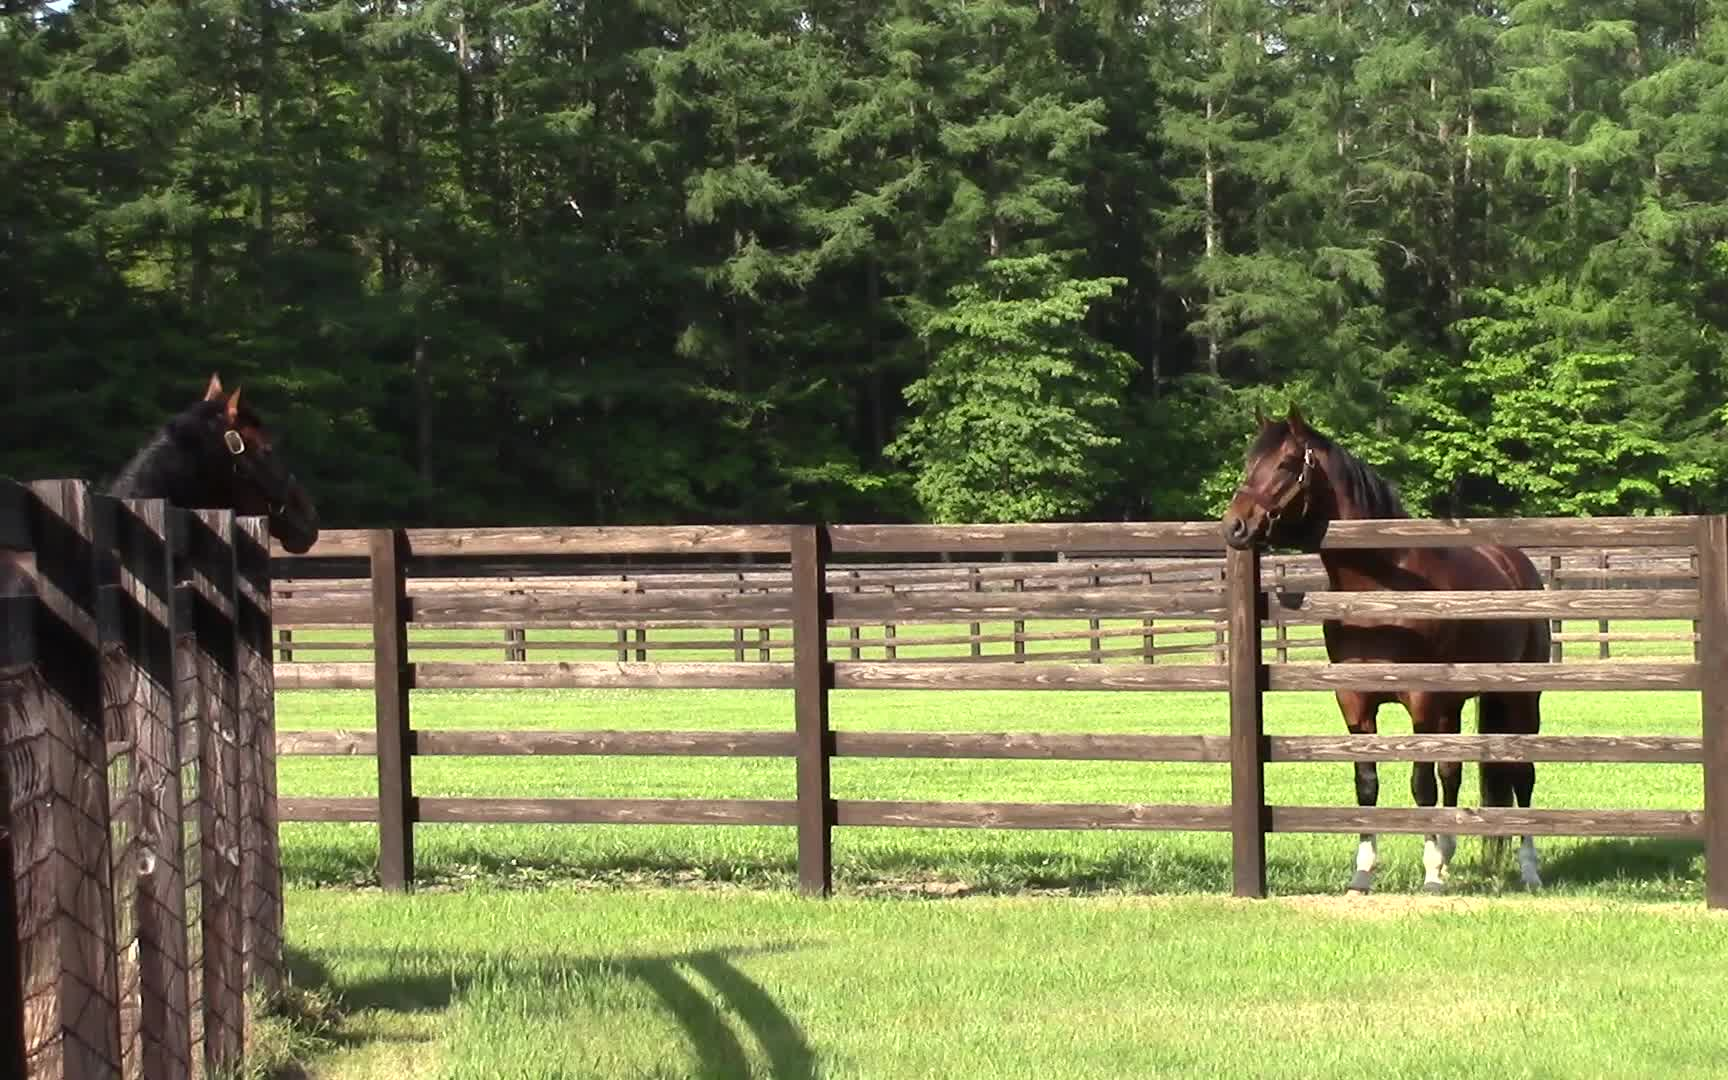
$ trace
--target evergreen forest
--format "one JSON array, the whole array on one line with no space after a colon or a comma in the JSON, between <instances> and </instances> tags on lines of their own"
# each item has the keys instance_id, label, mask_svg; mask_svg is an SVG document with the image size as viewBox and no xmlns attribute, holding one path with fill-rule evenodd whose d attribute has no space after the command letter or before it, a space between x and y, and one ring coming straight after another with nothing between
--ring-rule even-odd
<instances>
[{"instance_id":1,"label":"evergreen forest","mask_svg":"<svg viewBox=\"0 0 1728 1080\"><path fill-rule=\"evenodd\" d=\"M1291 405L1398 482L1412 514L1564 515L1723 512L1728 500L1728 0L804 0L0 0L0 475L110 477L155 425L199 396L211 371L246 388L331 525L1141 519L1210 517L1235 483L1257 412Z\"/></svg>"}]
</instances>

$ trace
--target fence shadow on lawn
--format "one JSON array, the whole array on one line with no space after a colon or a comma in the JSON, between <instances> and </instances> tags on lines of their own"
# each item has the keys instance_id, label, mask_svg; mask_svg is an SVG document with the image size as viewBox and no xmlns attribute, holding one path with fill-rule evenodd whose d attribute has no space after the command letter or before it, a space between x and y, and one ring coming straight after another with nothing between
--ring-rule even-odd
<instances>
[{"instance_id":1,"label":"fence shadow on lawn","mask_svg":"<svg viewBox=\"0 0 1728 1080\"><path fill-rule=\"evenodd\" d=\"M531 1009L537 1001L550 1010L558 1010L558 993L576 982L603 979L645 985L684 1032L696 1060L695 1076L761 1078L765 1080L815 1080L819 1060L798 1023L767 990L741 970L736 961L752 956L794 951L805 946L789 942L700 950L684 953L586 957L521 956L500 952L432 950L342 949L344 958L375 957L397 970L410 969L415 973L343 982L314 955L291 945L287 950L286 965L294 983L335 993L345 1011L374 1010L401 1013L434 1012L456 1005L475 988L508 984L511 999ZM766 1064L762 1072L755 1071L733 1019L760 1045ZM338 1034L337 1043L352 1047L377 1040L374 1035Z\"/></svg>"}]
</instances>

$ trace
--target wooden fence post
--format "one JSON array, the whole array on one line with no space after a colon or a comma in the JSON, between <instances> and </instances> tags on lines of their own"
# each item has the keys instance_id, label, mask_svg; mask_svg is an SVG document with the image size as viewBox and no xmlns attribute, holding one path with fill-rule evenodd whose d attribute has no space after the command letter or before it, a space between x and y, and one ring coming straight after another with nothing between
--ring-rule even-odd
<instances>
[{"instance_id":1,"label":"wooden fence post","mask_svg":"<svg viewBox=\"0 0 1728 1080\"><path fill-rule=\"evenodd\" d=\"M237 619L239 651L239 771L241 814L241 899L243 968L246 984L272 993L280 988L283 909L278 835L273 666L270 657L272 630L268 521L261 517L247 517L236 520Z\"/></svg>"},{"instance_id":2,"label":"wooden fence post","mask_svg":"<svg viewBox=\"0 0 1728 1080\"><path fill-rule=\"evenodd\" d=\"M213 1074L237 1066L244 1052L244 979L242 941L240 856L239 665L235 599L237 592L232 510L193 511L187 554L192 571L193 626L197 649L198 716L200 720L198 801L200 849L204 1061Z\"/></svg>"},{"instance_id":3,"label":"wooden fence post","mask_svg":"<svg viewBox=\"0 0 1728 1080\"><path fill-rule=\"evenodd\" d=\"M1025 663L1027 651L1026 646L1026 620L1022 619L1013 620L1013 650L1016 663ZM1015 578L1014 583L1014 591L1021 594L1025 591L1025 578Z\"/></svg>"},{"instance_id":4,"label":"wooden fence post","mask_svg":"<svg viewBox=\"0 0 1728 1080\"><path fill-rule=\"evenodd\" d=\"M1289 662L1289 647L1288 626L1283 603L1269 603L1269 613L1275 624L1274 632L1276 648L1276 656L1279 663ZM1287 588L1287 576L1288 562L1281 559L1276 565L1277 591L1281 596Z\"/></svg>"},{"instance_id":5,"label":"wooden fence post","mask_svg":"<svg viewBox=\"0 0 1728 1080\"><path fill-rule=\"evenodd\" d=\"M1093 617L1088 620L1088 627L1090 632L1088 649L1090 662L1097 664L1103 662L1102 653L1102 642L1100 633L1102 622L1101 618ZM1101 576L1095 573L1090 579L1090 585L1094 588L1101 587Z\"/></svg>"},{"instance_id":6,"label":"wooden fence post","mask_svg":"<svg viewBox=\"0 0 1728 1080\"><path fill-rule=\"evenodd\" d=\"M118 726L128 735L131 764L133 859L116 863L116 871L133 877L131 909L136 941L137 1047L130 1046L130 1031L122 1031L127 1055L137 1054L137 1067L128 1064L127 1073L149 1079L188 1076L193 1072L189 944L186 923L186 877L179 690L174 652L176 641L173 564L166 503L160 500L113 500L113 552L119 564L116 638L130 665L117 703L125 718Z\"/></svg>"},{"instance_id":7,"label":"wooden fence post","mask_svg":"<svg viewBox=\"0 0 1728 1080\"><path fill-rule=\"evenodd\" d=\"M1229 633L1228 641L1229 667L1231 779L1231 806L1234 894L1239 897L1262 897L1266 895L1264 767L1265 755L1262 706L1263 674L1260 634L1260 558L1257 549L1228 550L1226 573Z\"/></svg>"},{"instance_id":8,"label":"wooden fence post","mask_svg":"<svg viewBox=\"0 0 1728 1080\"><path fill-rule=\"evenodd\" d=\"M413 849L412 738L410 703L412 669L408 661L406 576L407 536L401 530L377 529L370 533L370 562L373 618L376 749L379 784L379 870L382 887L391 891L403 891L412 883L414 867Z\"/></svg>"},{"instance_id":9,"label":"wooden fence post","mask_svg":"<svg viewBox=\"0 0 1728 1080\"><path fill-rule=\"evenodd\" d=\"M143 860L140 798L133 704L137 693L148 693L140 667L142 651L129 624L127 594L123 592L119 542L121 510L119 500L103 495L89 496L94 557L93 569L102 680L103 736L107 750L108 805L114 938L121 1069L126 1077L142 1075L142 1056L139 905L140 873Z\"/></svg>"},{"instance_id":10,"label":"wooden fence post","mask_svg":"<svg viewBox=\"0 0 1728 1080\"><path fill-rule=\"evenodd\" d=\"M1156 643L1154 618L1147 617L1142 620L1142 636L1143 662L1147 664L1155 664L1155 657ZM1153 572L1147 571L1145 584L1150 588L1156 584Z\"/></svg>"},{"instance_id":11,"label":"wooden fence post","mask_svg":"<svg viewBox=\"0 0 1728 1080\"><path fill-rule=\"evenodd\" d=\"M1551 620L1551 662L1558 663L1562 662L1564 657L1564 643L1562 638L1565 628L1565 622L1559 618ZM1560 588L1561 555L1551 555L1549 561L1549 571L1547 577L1547 587L1551 590Z\"/></svg>"},{"instance_id":12,"label":"wooden fence post","mask_svg":"<svg viewBox=\"0 0 1728 1080\"><path fill-rule=\"evenodd\" d=\"M31 483L27 494L14 488L8 501L23 503L37 583L18 582L23 599L7 602L10 619L2 648L13 662L4 712L0 712L0 748L12 777L11 864L4 868L16 885L18 953L22 974L24 1076L117 1078L122 1068L108 817L107 765L90 506L85 484L76 480Z\"/></svg>"},{"instance_id":13,"label":"wooden fence post","mask_svg":"<svg viewBox=\"0 0 1728 1080\"><path fill-rule=\"evenodd\" d=\"M1610 659L1611 655L1610 643L1608 639L1610 632L1610 621L1605 618L1598 620L1598 631L1601 636L1598 653L1598 658L1604 660ZM1608 573L1610 566L1610 558L1609 553L1605 550L1599 553L1598 567L1603 573L1597 588L1606 589L1610 587Z\"/></svg>"},{"instance_id":14,"label":"wooden fence post","mask_svg":"<svg viewBox=\"0 0 1728 1080\"><path fill-rule=\"evenodd\" d=\"M857 661L862 659L862 651L858 643L861 639L861 626L853 625L848 628L848 639L851 643L849 654L850 660ZM861 593L861 588L858 582L860 576L857 570L849 571L849 576L853 583L850 587L850 592L855 595Z\"/></svg>"},{"instance_id":15,"label":"wooden fence post","mask_svg":"<svg viewBox=\"0 0 1728 1080\"><path fill-rule=\"evenodd\" d=\"M798 854L800 889L807 895L827 896L832 890L832 831L835 815L830 783L829 691L832 685L832 667L828 659L827 633L832 603L826 586L827 530L820 527L792 526L790 540L793 598L794 670L797 759Z\"/></svg>"},{"instance_id":16,"label":"wooden fence post","mask_svg":"<svg viewBox=\"0 0 1728 1080\"><path fill-rule=\"evenodd\" d=\"M1709 908L1728 908L1728 516L1714 515L1702 518L1698 542L1701 631L1699 643L1700 659L1706 876L1705 897Z\"/></svg>"},{"instance_id":17,"label":"wooden fence post","mask_svg":"<svg viewBox=\"0 0 1728 1080\"><path fill-rule=\"evenodd\" d=\"M975 658L982 656L982 643L979 639L982 634L982 623L972 621L969 625L969 636L973 639L970 644L970 655ZM978 568L975 566L969 569L968 580L969 591L975 593L982 591L981 575Z\"/></svg>"}]
</instances>

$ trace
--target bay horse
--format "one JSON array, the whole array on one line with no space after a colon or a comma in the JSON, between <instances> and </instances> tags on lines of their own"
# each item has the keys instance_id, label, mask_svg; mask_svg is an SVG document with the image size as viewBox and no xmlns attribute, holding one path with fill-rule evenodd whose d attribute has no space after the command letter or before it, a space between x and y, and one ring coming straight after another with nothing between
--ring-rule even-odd
<instances>
[{"instance_id":1,"label":"bay horse","mask_svg":"<svg viewBox=\"0 0 1728 1080\"><path fill-rule=\"evenodd\" d=\"M211 375L202 400L173 417L136 452L110 487L110 495L129 498L161 498L179 509L229 509L242 516L267 516L269 531L289 553L302 554L316 543L320 522L311 498L275 453L269 433L256 411L242 399L240 388L225 393L218 374Z\"/></svg>"},{"instance_id":2,"label":"bay horse","mask_svg":"<svg viewBox=\"0 0 1728 1080\"><path fill-rule=\"evenodd\" d=\"M1319 552L1333 591L1538 590L1544 586L1532 561L1520 550L1494 545L1452 548L1321 549L1320 543L1331 520L1408 518L1395 487L1368 465L1307 423L1294 405L1282 421L1258 417L1259 430L1246 455L1244 478L1221 521L1225 543L1234 548L1279 546ZM1550 627L1546 619L1512 619L1468 622L1379 616L1324 620L1322 633L1332 663L1367 662L1434 663L1543 662L1550 659ZM1396 700L1406 708L1416 734L1458 734L1466 701L1477 695L1480 733L1537 734L1540 724L1540 692L1385 691L1337 691L1336 699L1349 732L1376 734L1379 706ZM1482 763L1478 771L1483 806L1531 806L1536 767L1530 763ZM1416 805L1457 807L1463 764L1439 762L1437 787L1435 762L1413 764L1411 788ZM1455 846L1453 836L1428 834L1424 846L1424 892L1442 893ZM1378 861L1377 836L1363 833L1348 892L1371 892ZM1377 764L1365 761L1355 765L1357 805L1376 806L1379 789ZM1517 861L1524 886L1534 890L1542 885L1534 838L1523 835ZM1504 838L1496 838L1490 850L1503 850Z\"/></svg>"}]
</instances>

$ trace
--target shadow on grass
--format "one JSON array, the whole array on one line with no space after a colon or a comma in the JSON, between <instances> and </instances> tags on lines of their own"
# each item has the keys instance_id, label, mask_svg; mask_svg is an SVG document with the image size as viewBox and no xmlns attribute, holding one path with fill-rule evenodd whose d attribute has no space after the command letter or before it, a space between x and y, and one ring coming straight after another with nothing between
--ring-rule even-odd
<instances>
[{"instance_id":1,"label":"shadow on grass","mask_svg":"<svg viewBox=\"0 0 1728 1080\"><path fill-rule=\"evenodd\" d=\"M698 1063L697 1076L773 1080L814 1080L818 1060L798 1024L765 989L734 963L741 957L791 951L796 945L775 944L680 953L592 958L525 957L474 952L348 949L342 955L358 959L372 954L394 966L415 968L419 973L345 982L334 977L315 956L291 946L285 951L288 970L297 984L324 988L338 996L345 1010L374 1010L402 1013L438 1011L451 1007L479 985L496 990L501 984L528 1007L558 1008L559 994L577 980L635 981L647 987L684 1032ZM753 1072L745 1047L727 1018L740 1020L768 1058L765 1071ZM337 1034L336 1042L350 1046L393 1038ZM705 992L687 972L707 983L712 993Z\"/></svg>"},{"instance_id":2,"label":"shadow on grass","mask_svg":"<svg viewBox=\"0 0 1728 1080\"><path fill-rule=\"evenodd\" d=\"M1545 877L1585 886L1631 881L1655 882L1698 879L1702 876L1704 849L1702 841L1661 838L1630 839L1612 838L1580 840L1544 860L1543 871Z\"/></svg>"}]
</instances>

